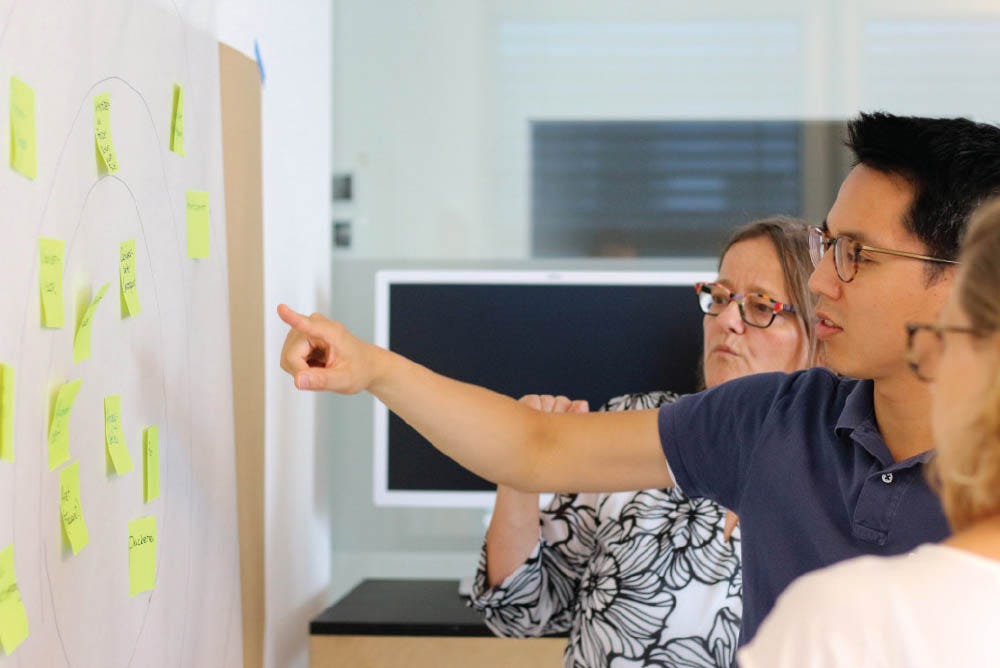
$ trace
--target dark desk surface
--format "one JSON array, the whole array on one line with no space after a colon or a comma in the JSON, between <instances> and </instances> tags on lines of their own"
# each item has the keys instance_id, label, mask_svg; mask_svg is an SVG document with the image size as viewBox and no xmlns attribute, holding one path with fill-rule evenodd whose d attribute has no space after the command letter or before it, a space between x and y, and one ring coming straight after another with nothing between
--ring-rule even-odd
<instances>
[{"instance_id":1,"label":"dark desk surface","mask_svg":"<svg viewBox=\"0 0 1000 668\"><path fill-rule=\"evenodd\" d=\"M466 606L467 599L458 594L458 580L410 580L368 579L363 581L336 603L313 620L310 625L311 635L368 635L493 637L493 633L487 628L476 611Z\"/></svg>"}]
</instances>

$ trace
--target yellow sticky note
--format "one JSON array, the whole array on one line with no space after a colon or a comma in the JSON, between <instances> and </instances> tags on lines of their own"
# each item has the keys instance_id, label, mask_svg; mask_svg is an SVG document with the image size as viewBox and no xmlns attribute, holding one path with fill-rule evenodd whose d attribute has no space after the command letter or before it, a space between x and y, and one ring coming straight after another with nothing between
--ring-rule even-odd
<instances>
[{"instance_id":1,"label":"yellow sticky note","mask_svg":"<svg viewBox=\"0 0 1000 668\"><path fill-rule=\"evenodd\" d=\"M107 452L117 475L122 475L129 472L133 469L133 463L126 445L121 420L120 396L113 395L105 398L104 404L105 408L105 436Z\"/></svg>"},{"instance_id":2,"label":"yellow sticky note","mask_svg":"<svg viewBox=\"0 0 1000 668\"><path fill-rule=\"evenodd\" d=\"M157 558L156 541L156 521L155 516L147 516L129 522L129 570L130 596L153 589L155 584Z\"/></svg>"},{"instance_id":3,"label":"yellow sticky note","mask_svg":"<svg viewBox=\"0 0 1000 668\"><path fill-rule=\"evenodd\" d=\"M188 258L203 259L209 257L209 193L202 191L187 191L186 197L188 254Z\"/></svg>"},{"instance_id":4,"label":"yellow sticky note","mask_svg":"<svg viewBox=\"0 0 1000 668\"><path fill-rule=\"evenodd\" d=\"M43 327L52 328L60 328L64 325L63 269L65 253L65 244L63 240L47 238L39 238L39 282L41 305L41 321Z\"/></svg>"},{"instance_id":5,"label":"yellow sticky note","mask_svg":"<svg viewBox=\"0 0 1000 668\"><path fill-rule=\"evenodd\" d=\"M49 470L51 471L70 459L69 446L69 425L73 404L81 386L82 380L78 379L64 384L58 389L48 434L48 458Z\"/></svg>"},{"instance_id":6,"label":"yellow sticky note","mask_svg":"<svg viewBox=\"0 0 1000 668\"><path fill-rule=\"evenodd\" d=\"M34 90L24 82L12 76L10 82L10 164L13 169L31 179L35 179L37 175L37 157Z\"/></svg>"},{"instance_id":7,"label":"yellow sticky note","mask_svg":"<svg viewBox=\"0 0 1000 668\"><path fill-rule=\"evenodd\" d=\"M119 168L111 133L110 112L111 108L110 93L104 93L94 97L94 134L98 159L98 165L99 169L111 174L116 173Z\"/></svg>"},{"instance_id":8,"label":"yellow sticky note","mask_svg":"<svg viewBox=\"0 0 1000 668\"><path fill-rule=\"evenodd\" d=\"M144 455L143 459L144 467L144 502L149 502L159 497L160 491L159 480L160 476L159 457L158 428L150 425L143 433Z\"/></svg>"},{"instance_id":9,"label":"yellow sticky note","mask_svg":"<svg viewBox=\"0 0 1000 668\"><path fill-rule=\"evenodd\" d=\"M14 391L15 377L13 367L5 364L0 364L0 459L15 462L14 451L14 426L15 396Z\"/></svg>"},{"instance_id":10,"label":"yellow sticky note","mask_svg":"<svg viewBox=\"0 0 1000 668\"><path fill-rule=\"evenodd\" d=\"M60 510L64 534L74 555L78 554L89 542L89 533L83 517L80 495L79 470L79 462L74 462L60 470Z\"/></svg>"},{"instance_id":11,"label":"yellow sticky note","mask_svg":"<svg viewBox=\"0 0 1000 668\"><path fill-rule=\"evenodd\" d=\"M89 358L91 354L91 335L93 320L97 308L110 286L109 282L99 289L97 294L86 308L83 315L80 319L74 338L74 362L79 363Z\"/></svg>"},{"instance_id":12,"label":"yellow sticky note","mask_svg":"<svg viewBox=\"0 0 1000 668\"><path fill-rule=\"evenodd\" d=\"M136 283L136 274L135 239L120 243L119 267L120 271L120 294L123 316L136 316L141 312L141 308Z\"/></svg>"},{"instance_id":13,"label":"yellow sticky note","mask_svg":"<svg viewBox=\"0 0 1000 668\"><path fill-rule=\"evenodd\" d=\"M19 591L14 566L14 549L12 544L0 552L0 644L8 656L28 637L28 622L26 612Z\"/></svg>"},{"instance_id":14,"label":"yellow sticky note","mask_svg":"<svg viewBox=\"0 0 1000 668\"><path fill-rule=\"evenodd\" d=\"M183 89L179 84L175 84L173 88L172 116L170 146L170 150L182 156L184 155L184 102Z\"/></svg>"}]
</instances>

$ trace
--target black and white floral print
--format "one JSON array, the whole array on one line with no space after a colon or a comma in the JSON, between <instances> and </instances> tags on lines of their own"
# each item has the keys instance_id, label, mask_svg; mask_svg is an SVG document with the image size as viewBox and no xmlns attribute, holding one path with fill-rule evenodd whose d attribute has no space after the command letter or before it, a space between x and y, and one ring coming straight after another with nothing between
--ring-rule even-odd
<instances>
[{"instance_id":1,"label":"black and white floral print","mask_svg":"<svg viewBox=\"0 0 1000 668\"><path fill-rule=\"evenodd\" d=\"M740 625L742 585L739 552L739 529L728 544L722 537L726 510L714 502L687 497L678 489L609 494L556 495L541 515L541 540L527 561L496 588L487 588L484 545L470 603L483 614L485 622L498 636L529 637L565 632L570 635L563 662L569 668L609 666L621 668L637 666L701 668L730 667L735 654ZM677 399L673 393L656 392L621 396L610 401L600 410L629 410L654 408Z\"/></svg>"}]
</instances>

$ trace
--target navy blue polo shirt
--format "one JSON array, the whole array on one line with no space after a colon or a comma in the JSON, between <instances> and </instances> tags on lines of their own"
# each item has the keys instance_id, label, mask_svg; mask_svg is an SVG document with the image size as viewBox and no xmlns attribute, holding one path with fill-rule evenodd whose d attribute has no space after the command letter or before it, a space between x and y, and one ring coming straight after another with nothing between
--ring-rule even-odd
<instances>
[{"instance_id":1,"label":"navy blue polo shirt","mask_svg":"<svg viewBox=\"0 0 1000 668\"><path fill-rule=\"evenodd\" d=\"M735 511L740 516L743 563L743 613L740 644L750 640L784 588L799 575L859 555L891 555L908 552L921 543L943 540L950 532L939 501L926 482L923 465L930 459L931 451L896 463L878 430L873 403L873 382L840 378L826 369L813 369L792 374L769 373L740 378L661 407L658 418L661 443L676 483L689 496L710 498Z\"/></svg>"}]
</instances>

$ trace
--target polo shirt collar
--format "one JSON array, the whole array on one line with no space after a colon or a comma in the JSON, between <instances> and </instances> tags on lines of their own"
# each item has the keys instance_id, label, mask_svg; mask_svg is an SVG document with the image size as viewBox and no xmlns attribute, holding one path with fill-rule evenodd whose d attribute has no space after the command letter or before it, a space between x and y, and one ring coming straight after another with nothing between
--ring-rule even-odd
<instances>
[{"instance_id":1,"label":"polo shirt collar","mask_svg":"<svg viewBox=\"0 0 1000 668\"><path fill-rule=\"evenodd\" d=\"M901 462L895 462L878 428L874 407L874 380L858 380L850 391L835 427L835 433L840 437L845 437L860 445L874 457L880 461L886 470L905 468L918 464L926 464L934 455L934 450L929 450L909 458Z\"/></svg>"}]
</instances>

